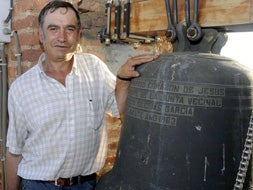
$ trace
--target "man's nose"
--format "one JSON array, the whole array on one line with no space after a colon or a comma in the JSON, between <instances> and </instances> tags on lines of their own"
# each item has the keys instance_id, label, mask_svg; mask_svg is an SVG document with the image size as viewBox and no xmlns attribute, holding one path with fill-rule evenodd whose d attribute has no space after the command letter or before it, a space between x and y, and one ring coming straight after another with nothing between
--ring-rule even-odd
<instances>
[{"instance_id":1,"label":"man's nose","mask_svg":"<svg viewBox=\"0 0 253 190\"><path fill-rule=\"evenodd\" d=\"M58 36L58 40L61 42L65 42L66 40L67 35L65 30L61 29L63 30L60 30Z\"/></svg>"}]
</instances>

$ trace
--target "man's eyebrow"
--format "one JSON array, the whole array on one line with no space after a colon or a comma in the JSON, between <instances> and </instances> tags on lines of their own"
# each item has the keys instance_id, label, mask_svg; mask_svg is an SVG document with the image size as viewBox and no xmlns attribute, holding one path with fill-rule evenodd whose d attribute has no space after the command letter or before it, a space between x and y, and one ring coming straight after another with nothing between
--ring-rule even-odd
<instances>
[{"instance_id":1,"label":"man's eyebrow","mask_svg":"<svg viewBox=\"0 0 253 190\"><path fill-rule=\"evenodd\" d=\"M48 28L55 27L59 27L59 26L52 24L50 24L46 27Z\"/></svg>"},{"instance_id":2,"label":"man's eyebrow","mask_svg":"<svg viewBox=\"0 0 253 190\"><path fill-rule=\"evenodd\" d=\"M69 25L65 26L68 27L69 29L69 27L77 29L76 28L78 27L75 25Z\"/></svg>"},{"instance_id":3,"label":"man's eyebrow","mask_svg":"<svg viewBox=\"0 0 253 190\"><path fill-rule=\"evenodd\" d=\"M70 28L68 27L72 28L75 28L76 30L77 26L73 25L69 24L71 25L66 25L65 28ZM48 28L55 27L59 27L59 26L54 24L50 24L46 27Z\"/></svg>"}]
</instances>

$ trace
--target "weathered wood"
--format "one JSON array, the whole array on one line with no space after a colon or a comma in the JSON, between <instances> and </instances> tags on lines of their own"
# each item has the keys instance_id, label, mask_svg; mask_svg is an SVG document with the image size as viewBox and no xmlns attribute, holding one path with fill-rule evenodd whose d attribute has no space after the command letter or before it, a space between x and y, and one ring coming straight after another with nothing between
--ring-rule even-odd
<instances>
[{"instance_id":1,"label":"weathered wood","mask_svg":"<svg viewBox=\"0 0 253 190\"><path fill-rule=\"evenodd\" d=\"M225 29L236 28L241 31L248 30L253 30L253 0L199 0L199 24L203 27L214 27L212 28L220 27ZM157 35L167 30L168 24L167 17L165 0L133 0L131 4L130 25L130 33L134 34L151 35L149 36ZM178 0L178 14L179 22L185 22L185 15L184 0ZM114 8L112 8L111 23L111 31L113 34L114 24ZM191 0L191 9L190 13L191 17L191 20L193 20L193 4L194 0ZM122 11L122 20L121 22L123 26L123 8ZM171 1L171 5L173 5L172 0ZM173 19L173 13L172 16Z\"/></svg>"}]
</instances>

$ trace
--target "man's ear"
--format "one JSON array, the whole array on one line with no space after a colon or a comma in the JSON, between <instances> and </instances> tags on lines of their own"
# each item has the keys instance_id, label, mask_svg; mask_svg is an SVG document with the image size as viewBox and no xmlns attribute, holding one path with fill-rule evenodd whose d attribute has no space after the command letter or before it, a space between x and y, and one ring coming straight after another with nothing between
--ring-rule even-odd
<instances>
[{"instance_id":1,"label":"man's ear","mask_svg":"<svg viewBox=\"0 0 253 190\"><path fill-rule=\"evenodd\" d=\"M40 27L38 32L39 34L39 39L42 44L44 44L45 40L45 37L42 29Z\"/></svg>"},{"instance_id":2,"label":"man's ear","mask_svg":"<svg viewBox=\"0 0 253 190\"><path fill-rule=\"evenodd\" d=\"M78 32L78 43L80 43L82 36L82 31L83 31L81 27Z\"/></svg>"}]
</instances>

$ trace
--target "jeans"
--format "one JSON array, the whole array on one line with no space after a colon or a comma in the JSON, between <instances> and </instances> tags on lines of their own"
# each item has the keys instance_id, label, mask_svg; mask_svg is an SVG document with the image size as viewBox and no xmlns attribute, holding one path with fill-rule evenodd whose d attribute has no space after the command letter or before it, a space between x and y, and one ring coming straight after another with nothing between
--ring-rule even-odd
<instances>
[{"instance_id":1,"label":"jeans","mask_svg":"<svg viewBox=\"0 0 253 190\"><path fill-rule=\"evenodd\" d=\"M59 186L55 186L53 182L47 182L34 180L30 180L24 179L22 177L21 182L21 190L94 190L96 185L96 180L92 180L85 182L84 183L70 186L65 186L63 187Z\"/></svg>"}]
</instances>

